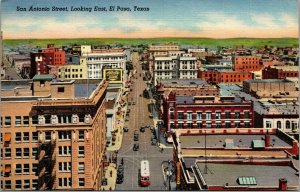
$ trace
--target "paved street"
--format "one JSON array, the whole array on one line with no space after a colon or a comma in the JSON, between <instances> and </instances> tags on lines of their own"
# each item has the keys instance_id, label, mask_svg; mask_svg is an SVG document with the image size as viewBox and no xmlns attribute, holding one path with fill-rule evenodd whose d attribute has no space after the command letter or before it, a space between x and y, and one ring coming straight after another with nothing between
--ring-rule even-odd
<instances>
[{"instance_id":1,"label":"paved street","mask_svg":"<svg viewBox=\"0 0 300 192\"><path fill-rule=\"evenodd\" d=\"M153 119L149 118L148 103L150 100L139 96L146 87L146 84L143 80L142 70L141 66L138 59L138 55L135 51L132 55L133 57L132 59L134 67L137 71L137 72L132 79L134 81L133 86L133 90L129 94L128 101L133 101L137 104L128 106L130 110L130 114L129 119L125 124L129 127L129 132L124 132L122 146L118 153L118 161L120 164L122 157L124 160L124 183L116 185L116 190L165 190L161 166L161 162L172 158L172 149L165 149L162 153L157 146L151 145L151 139L152 133L149 128L146 128L145 132L143 133L139 131L139 127L146 125L153 125ZM150 166L150 180L151 184L147 187L140 187L138 180L138 174L140 166L140 161L144 159L149 160ZM139 151L133 151L134 140L133 139L133 133L136 128L139 132Z\"/></svg>"}]
</instances>

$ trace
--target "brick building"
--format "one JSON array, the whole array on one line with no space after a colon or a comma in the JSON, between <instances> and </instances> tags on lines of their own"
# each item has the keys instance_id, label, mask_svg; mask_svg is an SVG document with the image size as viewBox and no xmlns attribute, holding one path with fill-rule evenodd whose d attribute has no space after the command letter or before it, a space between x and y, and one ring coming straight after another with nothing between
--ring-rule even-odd
<instances>
[{"instance_id":1,"label":"brick building","mask_svg":"<svg viewBox=\"0 0 300 192\"><path fill-rule=\"evenodd\" d=\"M233 66L234 71L260 71L263 66L260 62L260 61L259 57L255 56L235 56L231 58L233 59L232 60Z\"/></svg>"},{"instance_id":2,"label":"brick building","mask_svg":"<svg viewBox=\"0 0 300 192\"><path fill-rule=\"evenodd\" d=\"M1 109L1 159L2 163L1 170L2 175L1 180L1 185L3 190L99 190L103 176L103 162L105 161L106 127L105 108L106 110L105 94L108 83L103 81L94 85L87 90L82 84L77 85L72 81L59 82L54 80L48 75L40 75L33 78L33 88L29 85L16 88L2 96Z\"/></svg>"},{"instance_id":3,"label":"brick building","mask_svg":"<svg viewBox=\"0 0 300 192\"><path fill-rule=\"evenodd\" d=\"M50 69L49 69L48 65L51 65L60 66L65 64L65 51L60 50L59 48L55 48L53 44L48 44L47 48L38 51L30 54L31 60L31 67L30 78L33 78L37 73L37 75L42 74L49 74Z\"/></svg>"},{"instance_id":4,"label":"brick building","mask_svg":"<svg viewBox=\"0 0 300 192\"><path fill-rule=\"evenodd\" d=\"M253 74L247 71L233 71L225 70L221 71L211 70L206 70L200 69L198 72L198 78L199 78L208 82L213 83L240 83L246 80L254 79L253 78Z\"/></svg>"},{"instance_id":5,"label":"brick building","mask_svg":"<svg viewBox=\"0 0 300 192\"><path fill-rule=\"evenodd\" d=\"M299 67L297 66L268 66L262 70L262 78L265 79L277 79L294 78L298 78L299 76Z\"/></svg>"},{"instance_id":6,"label":"brick building","mask_svg":"<svg viewBox=\"0 0 300 192\"><path fill-rule=\"evenodd\" d=\"M228 128L253 127L254 114L253 111L253 102L244 101L239 98L229 97L219 97L219 98L212 96L177 96L172 91L163 101L163 117L164 125L167 131L171 131L175 129L185 129L194 128L198 129L205 128Z\"/></svg>"},{"instance_id":7,"label":"brick building","mask_svg":"<svg viewBox=\"0 0 300 192\"><path fill-rule=\"evenodd\" d=\"M299 91L296 90L295 83L286 79L263 79L261 80L248 80L243 82L243 90L248 93L250 93L260 98L273 98L271 97L278 98L293 98L297 99L299 95Z\"/></svg>"}]
</instances>

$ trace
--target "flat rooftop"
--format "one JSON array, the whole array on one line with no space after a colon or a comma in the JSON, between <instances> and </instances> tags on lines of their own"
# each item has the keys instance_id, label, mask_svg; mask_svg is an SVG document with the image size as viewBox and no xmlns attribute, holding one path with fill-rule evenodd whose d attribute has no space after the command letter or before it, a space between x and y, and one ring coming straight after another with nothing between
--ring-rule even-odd
<instances>
[{"instance_id":1,"label":"flat rooftop","mask_svg":"<svg viewBox=\"0 0 300 192\"><path fill-rule=\"evenodd\" d=\"M192 96L176 96L176 100L177 104L184 103L185 103L189 104L194 103L194 97ZM232 102L239 103L243 101L242 99L237 97L233 97L232 99L225 100L224 98L224 103ZM217 101L213 100L206 100L206 101L211 101L209 102L205 102L207 103L211 103L222 104L221 99L223 98L219 98ZM201 98L206 98L204 97L210 98L214 98L215 100L214 96L204 96Z\"/></svg>"},{"instance_id":2,"label":"flat rooftop","mask_svg":"<svg viewBox=\"0 0 300 192\"><path fill-rule=\"evenodd\" d=\"M207 85L209 84L205 81L200 79L162 79L158 81L163 84L163 85L168 87L171 86L182 86L186 85L191 86L203 85Z\"/></svg>"},{"instance_id":3,"label":"flat rooftop","mask_svg":"<svg viewBox=\"0 0 300 192\"><path fill-rule=\"evenodd\" d=\"M225 139L232 139L233 141L234 148L252 148L252 141L255 140L260 140L264 141L265 135L262 134L258 135L224 135L218 134L220 135L206 135L206 147L209 148L224 148L225 146ZM205 146L205 135L190 135L186 136L181 134L180 138L181 144L181 148L204 148ZM292 147L289 144L275 135L270 135L270 138L271 146L275 148L276 147Z\"/></svg>"},{"instance_id":4,"label":"flat rooftop","mask_svg":"<svg viewBox=\"0 0 300 192\"><path fill-rule=\"evenodd\" d=\"M278 187L280 178L284 178L288 181L287 183L288 187L299 187L299 176L296 175L296 170L291 167L287 166L258 165L244 165L234 164L212 163L207 163L208 172L204 175L205 163L196 163L197 167L203 177L205 181L208 186L224 186L228 183L228 186L246 186L244 185L238 185L238 177L255 177L257 185L253 186L262 187L266 186Z\"/></svg>"},{"instance_id":5,"label":"flat rooftop","mask_svg":"<svg viewBox=\"0 0 300 192\"><path fill-rule=\"evenodd\" d=\"M244 82L253 83L292 83L292 81L285 79L263 79L259 80L257 79L255 80L247 80Z\"/></svg>"},{"instance_id":6,"label":"flat rooftop","mask_svg":"<svg viewBox=\"0 0 300 192\"><path fill-rule=\"evenodd\" d=\"M299 66L271 66L271 68L282 69L280 70L287 71L298 71L299 70Z\"/></svg>"}]
</instances>

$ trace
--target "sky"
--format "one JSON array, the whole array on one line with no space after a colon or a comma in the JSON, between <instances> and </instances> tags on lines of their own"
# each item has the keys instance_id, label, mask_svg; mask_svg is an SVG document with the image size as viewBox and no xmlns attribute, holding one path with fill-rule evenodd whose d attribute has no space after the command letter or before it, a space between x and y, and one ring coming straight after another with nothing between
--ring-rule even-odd
<instances>
[{"instance_id":1,"label":"sky","mask_svg":"<svg viewBox=\"0 0 300 192\"><path fill-rule=\"evenodd\" d=\"M298 38L298 0L87 0L83 1L75 0L2 0L1 5L1 29L3 32L3 39L76 38L145 38L168 37L196 37L219 38L253 37L254 38L269 38L292 37ZM93 11L89 12L83 11L71 11L71 6L76 7L90 7L94 10L95 6L102 7L106 7L107 11ZM28 10L31 6L36 7L48 7L51 11L39 11L33 12ZM68 11L52 11L52 6L61 7L68 7ZM141 7L147 7L150 11L134 11L134 6ZM129 7L132 11L116 11L117 6L122 7ZM17 11L17 7L26 8L26 11ZM109 11L109 6L115 6L115 11Z\"/></svg>"}]
</instances>

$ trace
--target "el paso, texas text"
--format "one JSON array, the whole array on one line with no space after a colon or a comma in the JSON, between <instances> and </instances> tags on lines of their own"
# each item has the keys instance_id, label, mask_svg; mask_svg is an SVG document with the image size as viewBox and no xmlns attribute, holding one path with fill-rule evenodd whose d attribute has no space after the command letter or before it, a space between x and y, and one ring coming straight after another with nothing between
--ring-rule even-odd
<instances>
[{"instance_id":1,"label":"el paso, texas text","mask_svg":"<svg viewBox=\"0 0 300 192\"><path fill-rule=\"evenodd\" d=\"M79 6L76 7L74 6L67 7L69 6L61 7L54 6L50 7L36 7L32 6L28 8L24 7L17 6L16 9L16 11L24 11L35 12L60 11L80 11L84 12L101 11L148 11L150 10L149 7L144 7L134 6L130 7L112 6L104 7L98 6L91 7Z\"/></svg>"}]
</instances>

